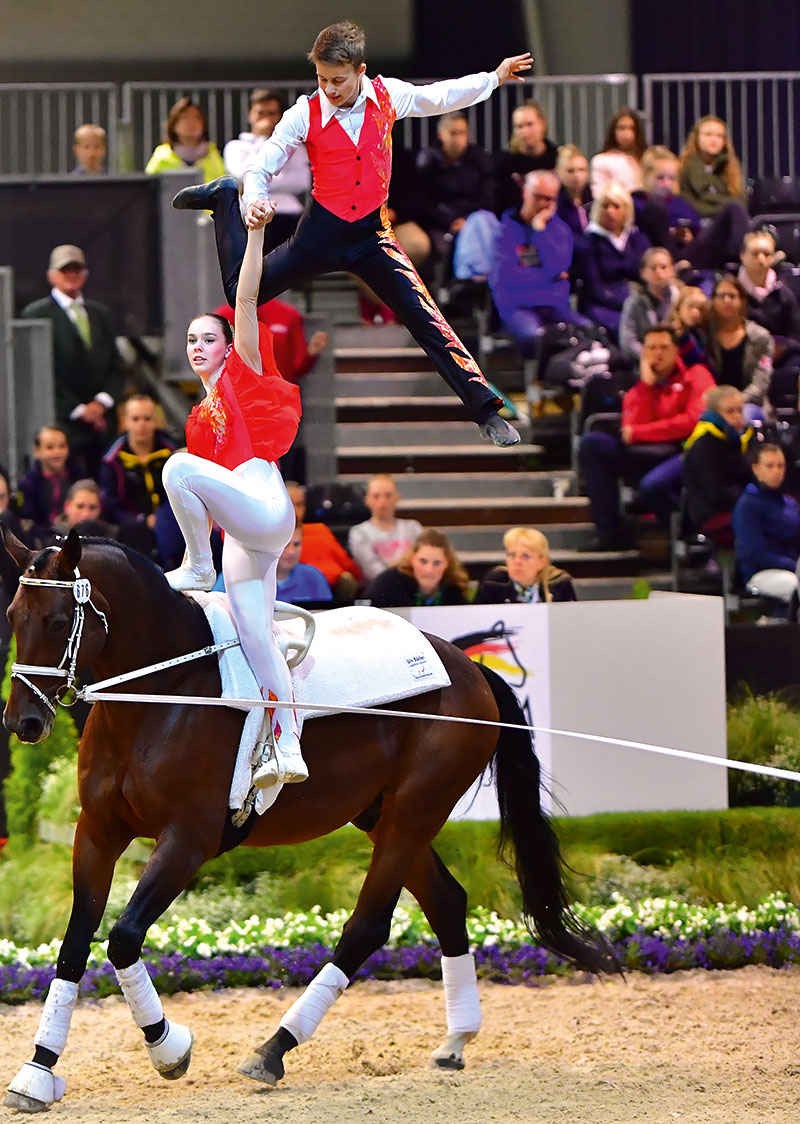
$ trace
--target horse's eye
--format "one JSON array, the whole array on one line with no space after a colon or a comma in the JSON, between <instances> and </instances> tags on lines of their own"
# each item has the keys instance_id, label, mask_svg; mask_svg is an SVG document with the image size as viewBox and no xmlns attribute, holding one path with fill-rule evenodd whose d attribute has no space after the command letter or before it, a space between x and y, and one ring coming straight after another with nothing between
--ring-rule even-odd
<instances>
[{"instance_id":1,"label":"horse's eye","mask_svg":"<svg viewBox=\"0 0 800 1124\"><path fill-rule=\"evenodd\" d=\"M67 630L69 623L68 618L59 616L54 618L49 622L48 631L53 635L61 635Z\"/></svg>"}]
</instances>

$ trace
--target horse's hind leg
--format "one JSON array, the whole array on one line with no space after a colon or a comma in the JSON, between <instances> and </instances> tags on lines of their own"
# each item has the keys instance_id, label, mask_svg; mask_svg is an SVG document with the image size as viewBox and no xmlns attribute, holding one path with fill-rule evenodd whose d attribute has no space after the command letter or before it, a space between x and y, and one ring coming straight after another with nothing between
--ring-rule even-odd
<instances>
[{"instance_id":1,"label":"horse's hind leg","mask_svg":"<svg viewBox=\"0 0 800 1124\"><path fill-rule=\"evenodd\" d=\"M256 1055L239 1067L239 1071L252 1078L273 1085L284 1076L283 1058L286 1053L312 1036L325 1014L346 988L359 966L388 940L392 917L407 871L415 856L409 849L409 839L419 838L406 823L383 830L380 824L374 835L375 846L370 867L353 913L345 925L332 962L325 965L282 1018L278 1031L256 1051Z\"/></svg>"},{"instance_id":2,"label":"horse's hind leg","mask_svg":"<svg viewBox=\"0 0 800 1124\"><path fill-rule=\"evenodd\" d=\"M131 838L130 833L104 834L96 823L89 828L86 814L82 813L77 826L73 854L73 907L58 960L56 978L51 982L35 1039L35 1051L32 1061L25 1063L10 1084L4 1104L19 1111L30 1113L44 1111L63 1097L67 1083L52 1070L66 1046L72 1014L78 998L78 984L85 971L91 939L99 924L106 904L116 861Z\"/></svg>"},{"instance_id":3,"label":"horse's hind leg","mask_svg":"<svg viewBox=\"0 0 800 1124\"><path fill-rule=\"evenodd\" d=\"M463 1047L477 1035L481 1025L480 999L478 993L474 957L469 951L466 924L467 897L463 888L449 871L433 848L429 847L420 856L405 881L405 885L418 901L442 948L442 972L445 997L447 1037L431 1056L433 1063L441 1069L464 1069Z\"/></svg>"}]
</instances>

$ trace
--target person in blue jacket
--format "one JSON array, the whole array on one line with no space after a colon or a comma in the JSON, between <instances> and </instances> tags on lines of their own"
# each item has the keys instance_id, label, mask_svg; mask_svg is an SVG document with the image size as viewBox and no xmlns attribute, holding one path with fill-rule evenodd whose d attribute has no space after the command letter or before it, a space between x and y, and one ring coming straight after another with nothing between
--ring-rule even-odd
<instances>
[{"instance_id":1,"label":"person in blue jacket","mask_svg":"<svg viewBox=\"0 0 800 1124\"><path fill-rule=\"evenodd\" d=\"M573 236L569 227L556 213L560 184L554 173L546 171L531 171L524 180L521 208L505 210L495 236L489 278L493 298L503 323L524 356L530 357L535 354L541 328L547 324L566 322L588 325L588 320L571 310L568 273L573 255Z\"/></svg>"},{"instance_id":2,"label":"person in blue jacket","mask_svg":"<svg viewBox=\"0 0 800 1124\"><path fill-rule=\"evenodd\" d=\"M796 592L797 582L796 570L800 553L800 504L783 490L786 466L784 453L778 445L766 443L757 447L752 469L755 480L746 486L733 509L733 522L737 563L742 577L749 588L788 603Z\"/></svg>"}]
</instances>

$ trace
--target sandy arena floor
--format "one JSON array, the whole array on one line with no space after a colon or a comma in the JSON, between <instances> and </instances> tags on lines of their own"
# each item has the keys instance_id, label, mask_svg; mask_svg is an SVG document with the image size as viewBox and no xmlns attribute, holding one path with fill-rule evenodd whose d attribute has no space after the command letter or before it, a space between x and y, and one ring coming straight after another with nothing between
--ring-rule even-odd
<instances>
[{"instance_id":1,"label":"sandy arena floor","mask_svg":"<svg viewBox=\"0 0 800 1124\"><path fill-rule=\"evenodd\" d=\"M269 1089L236 1073L236 1065L270 1034L297 992L269 993L245 990L175 996L165 1001L167 1015L192 1027L196 1038L189 1075L176 1082L163 1082L149 1065L139 1033L121 999L81 1004L74 1016L69 1044L58 1068L68 1083L65 1099L51 1111L50 1119L83 1124L160 1124L206 1120L215 1124L345 1124L364 1120L421 1124L506 1124L627 1124L636 1120L656 1124L685 1120L697 1124L794 1124L800 1120L800 971L747 968L733 972L698 972L597 983L557 981L530 988L481 984L484 1028L467 1053L467 1070L452 1074L431 1069L427 1056L443 1035L443 1004L440 985L423 982L356 984L332 1009L314 1040L287 1056L287 1076L277 1089ZM0 1007L0 1079L4 1086L28 1056L42 1007Z\"/></svg>"}]
</instances>

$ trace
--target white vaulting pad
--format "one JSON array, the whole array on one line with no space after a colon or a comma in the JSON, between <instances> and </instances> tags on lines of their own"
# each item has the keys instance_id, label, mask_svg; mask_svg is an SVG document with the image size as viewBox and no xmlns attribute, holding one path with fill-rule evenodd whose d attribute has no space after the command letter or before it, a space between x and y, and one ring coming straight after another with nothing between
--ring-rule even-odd
<instances>
[{"instance_id":1,"label":"white vaulting pad","mask_svg":"<svg viewBox=\"0 0 800 1124\"><path fill-rule=\"evenodd\" d=\"M351 706L371 706L396 701L448 686L451 682L442 662L428 639L408 621L382 610L365 606L353 606L315 613L316 633L304 661L291 672L295 702L331 705L333 712ZM264 710L252 708L246 718L231 787L229 807L241 808L250 787L250 758L260 731ZM219 653L223 698L260 698L258 686L240 647ZM207 615L215 644L232 638L237 635L225 593L191 593ZM279 643L287 633L296 639L303 635L304 623L300 617L275 622L275 636ZM260 792L255 809L260 814L274 802L274 788ZM298 710L298 726L313 718L324 717L324 712Z\"/></svg>"}]
</instances>

